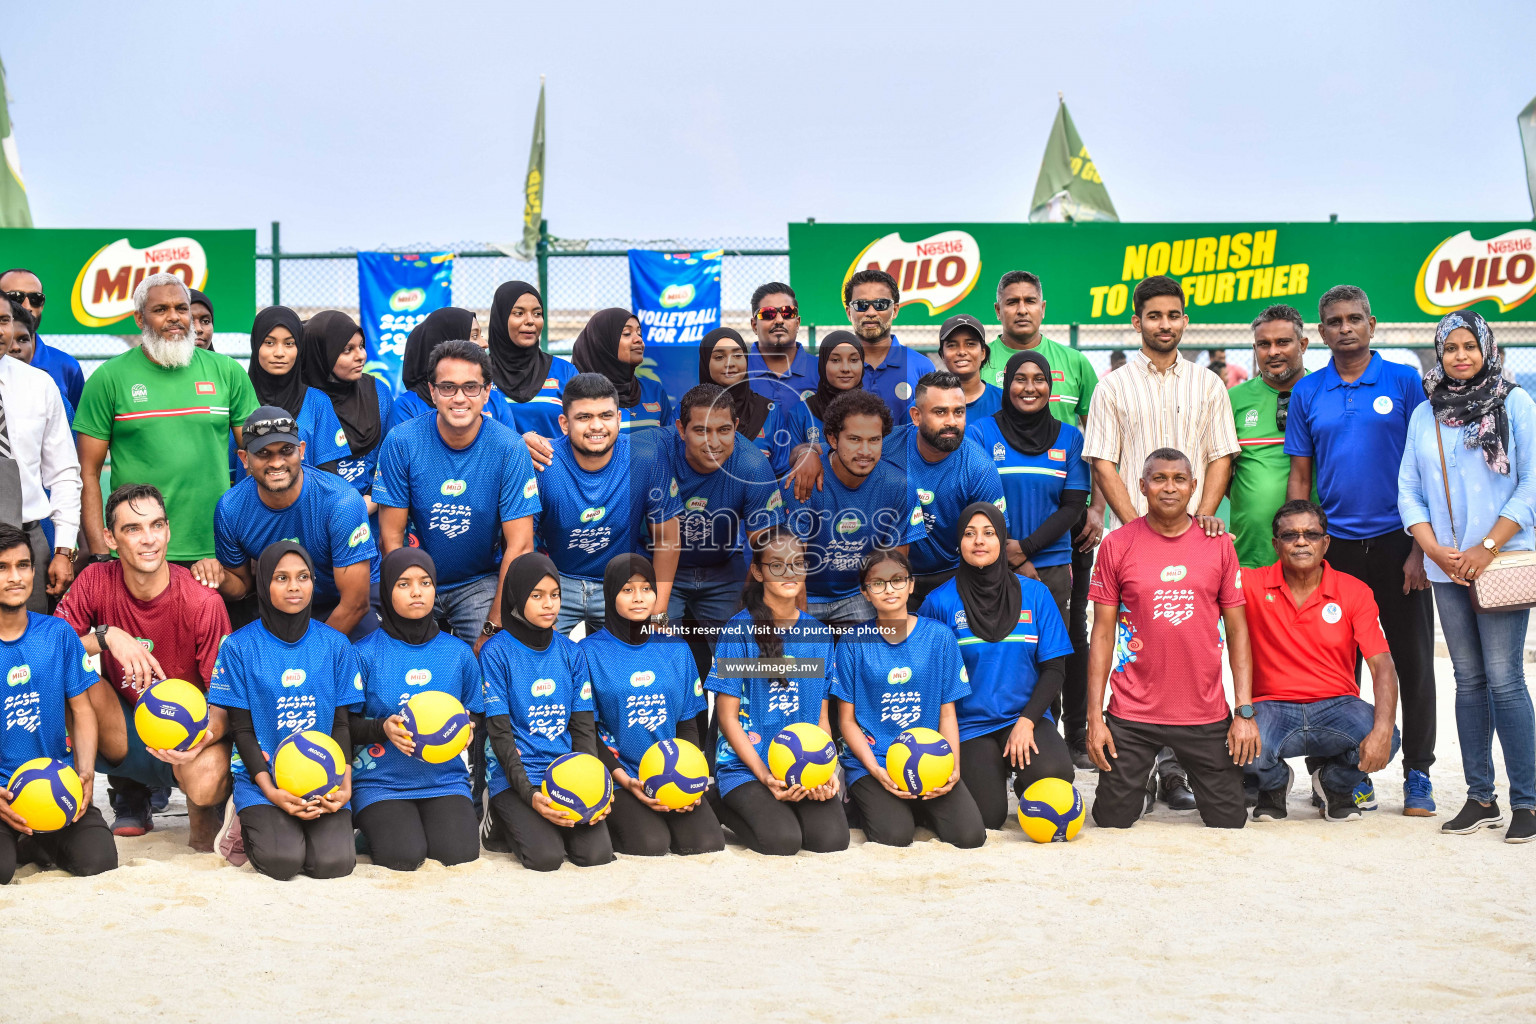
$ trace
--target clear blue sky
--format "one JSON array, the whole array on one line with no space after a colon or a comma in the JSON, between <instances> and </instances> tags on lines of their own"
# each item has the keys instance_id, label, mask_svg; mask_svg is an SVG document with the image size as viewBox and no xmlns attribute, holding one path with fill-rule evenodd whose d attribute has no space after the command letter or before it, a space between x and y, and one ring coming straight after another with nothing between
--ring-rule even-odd
<instances>
[{"instance_id":1,"label":"clear blue sky","mask_svg":"<svg viewBox=\"0 0 1536 1024\"><path fill-rule=\"evenodd\" d=\"M1536 92L1536 3L1073 4L886 4L380 3L270 0L145 8L93 3L40 5L9 20L0 39L34 217L39 226L211 228L283 225L285 249L515 239L539 73L549 74L546 214L555 233L566 237L782 236L792 220L1023 220L1060 88L1124 220L1320 219L1530 219L1514 116Z\"/></svg>"}]
</instances>

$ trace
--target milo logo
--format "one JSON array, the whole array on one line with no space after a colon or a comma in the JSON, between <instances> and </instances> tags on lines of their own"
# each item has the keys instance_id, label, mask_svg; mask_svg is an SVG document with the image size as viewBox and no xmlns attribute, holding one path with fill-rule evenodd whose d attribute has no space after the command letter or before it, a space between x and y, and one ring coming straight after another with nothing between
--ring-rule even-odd
<instances>
[{"instance_id":1,"label":"milo logo","mask_svg":"<svg viewBox=\"0 0 1536 1024\"><path fill-rule=\"evenodd\" d=\"M890 670L887 678L889 683L893 685L899 685L908 682L912 677L912 671L910 667L900 666Z\"/></svg>"},{"instance_id":2,"label":"milo logo","mask_svg":"<svg viewBox=\"0 0 1536 1024\"><path fill-rule=\"evenodd\" d=\"M596 522L602 519L606 513L606 506L590 508L585 509L580 516L580 521L584 523L592 522Z\"/></svg>"},{"instance_id":3,"label":"milo logo","mask_svg":"<svg viewBox=\"0 0 1536 1024\"><path fill-rule=\"evenodd\" d=\"M631 685L635 687L642 687L651 685L656 679L655 671L645 670L631 674L630 681Z\"/></svg>"},{"instance_id":4,"label":"milo logo","mask_svg":"<svg viewBox=\"0 0 1536 1024\"><path fill-rule=\"evenodd\" d=\"M405 682L409 685L418 687L427 685L432 680L432 672L428 669L418 668L409 670L405 674Z\"/></svg>"},{"instance_id":5,"label":"milo logo","mask_svg":"<svg viewBox=\"0 0 1536 1024\"><path fill-rule=\"evenodd\" d=\"M707 505L707 499L702 496L697 496L688 499L685 503L685 508L690 511L702 511L706 509Z\"/></svg>"},{"instance_id":6,"label":"milo logo","mask_svg":"<svg viewBox=\"0 0 1536 1024\"><path fill-rule=\"evenodd\" d=\"M334 436L334 443L338 446L346 446L346 441L345 430L339 427Z\"/></svg>"},{"instance_id":7,"label":"milo logo","mask_svg":"<svg viewBox=\"0 0 1536 1024\"><path fill-rule=\"evenodd\" d=\"M440 492L443 496L454 497L464 494L467 488L466 481L459 479L450 479L444 481L440 488Z\"/></svg>"},{"instance_id":8,"label":"milo logo","mask_svg":"<svg viewBox=\"0 0 1536 1024\"><path fill-rule=\"evenodd\" d=\"M536 478L529 478L525 483L522 494L525 499L530 499L538 494L538 487Z\"/></svg>"},{"instance_id":9,"label":"milo logo","mask_svg":"<svg viewBox=\"0 0 1536 1024\"><path fill-rule=\"evenodd\" d=\"M781 508L783 504L782 493L776 489L770 495L765 506L767 511L772 511Z\"/></svg>"},{"instance_id":10,"label":"milo logo","mask_svg":"<svg viewBox=\"0 0 1536 1024\"><path fill-rule=\"evenodd\" d=\"M1166 567L1161 571L1160 576L1161 581L1168 583L1178 582L1184 579L1187 574L1187 570L1185 566L1181 565L1171 565Z\"/></svg>"},{"instance_id":11,"label":"milo logo","mask_svg":"<svg viewBox=\"0 0 1536 1024\"><path fill-rule=\"evenodd\" d=\"M923 514L920 506L915 506L912 511L909 521L911 525L922 525L924 522Z\"/></svg>"},{"instance_id":12,"label":"milo logo","mask_svg":"<svg viewBox=\"0 0 1536 1024\"><path fill-rule=\"evenodd\" d=\"M281 678L281 685L286 688L296 687L302 685L305 681L307 677L305 670L299 669L290 669L283 672Z\"/></svg>"},{"instance_id":13,"label":"milo logo","mask_svg":"<svg viewBox=\"0 0 1536 1024\"><path fill-rule=\"evenodd\" d=\"M364 522L353 531L348 540L348 546L354 548L370 538L370 529L368 524Z\"/></svg>"},{"instance_id":14,"label":"milo logo","mask_svg":"<svg viewBox=\"0 0 1536 1024\"><path fill-rule=\"evenodd\" d=\"M531 686L531 692L534 697L543 697L552 695L556 690L556 682L552 679L546 678L542 678L534 681Z\"/></svg>"},{"instance_id":15,"label":"milo logo","mask_svg":"<svg viewBox=\"0 0 1536 1024\"><path fill-rule=\"evenodd\" d=\"M15 667L10 670L7 675L7 685L13 687L27 683L30 679L30 669L29 665L24 664Z\"/></svg>"},{"instance_id":16,"label":"milo logo","mask_svg":"<svg viewBox=\"0 0 1536 1024\"><path fill-rule=\"evenodd\" d=\"M916 493L922 505L928 505L932 503L934 498L934 492L919 488Z\"/></svg>"},{"instance_id":17,"label":"milo logo","mask_svg":"<svg viewBox=\"0 0 1536 1024\"><path fill-rule=\"evenodd\" d=\"M859 529L860 525L859 519L856 516L850 515L839 520L835 527L837 532L844 535L854 533Z\"/></svg>"},{"instance_id":18,"label":"milo logo","mask_svg":"<svg viewBox=\"0 0 1536 1024\"><path fill-rule=\"evenodd\" d=\"M422 306L426 299L426 294L424 289L417 287L413 288L401 288L392 293L389 299L389 305L392 311L397 313L414 311Z\"/></svg>"},{"instance_id":19,"label":"milo logo","mask_svg":"<svg viewBox=\"0 0 1536 1024\"><path fill-rule=\"evenodd\" d=\"M592 700L592 685L590 680L583 682L580 693L580 698L584 701Z\"/></svg>"}]
</instances>

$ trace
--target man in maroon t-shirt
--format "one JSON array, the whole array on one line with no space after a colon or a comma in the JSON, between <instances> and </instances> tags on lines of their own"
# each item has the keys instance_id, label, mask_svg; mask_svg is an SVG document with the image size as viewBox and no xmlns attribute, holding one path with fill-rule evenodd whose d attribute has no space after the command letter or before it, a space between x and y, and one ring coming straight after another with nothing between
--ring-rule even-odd
<instances>
[{"instance_id":1,"label":"man in maroon t-shirt","mask_svg":"<svg viewBox=\"0 0 1536 1024\"><path fill-rule=\"evenodd\" d=\"M98 770L110 778L115 835L141 835L153 828L149 788L179 786L186 797L192 848L209 852L231 790L230 749L223 709L210 708L207 738L185 752L147 749L131 723L138 694L157 679L183 678L207 692L221 641L230 631L228 615L218 592L198 583L189 570L166 562L170 529L161 492L149 485L126 485L113 492L104 507L106 544L118 553L118 560L94 563L82 571L56 610L79 634L88 654L101 654L101 679L88 691L99 725Z\"/></svg>"},{"instance_id":2,"label":"man in maroon t-shirt","mask_svg":"<svg viewBox=\"0 0 1536 1024\"><path fill-rule=\"evenodd\" d=\"M1139 485L1148 502L1148 513L1109 534L1102 543L1089 590L1095 611L1089 658L1088 751L1101 771L1092 815L1099 827L1130 827L1144 811L1147 783L1159 750L1167 745L1187 773L1204 823L1209 827L1241 828L1246 820L1241 768L1259 753L1259 732L1252 719L1249 647L1238 561L1229 535L1209 536L1186 511L1195 487L1190 460L1177 450L1162 447L1147 456ZM1220 627L1224 622L1238 715L1232 719L1222 687ZM1103 714L1105 689L1113 682L1108 714Z\"/></svg>"}]
</instances>

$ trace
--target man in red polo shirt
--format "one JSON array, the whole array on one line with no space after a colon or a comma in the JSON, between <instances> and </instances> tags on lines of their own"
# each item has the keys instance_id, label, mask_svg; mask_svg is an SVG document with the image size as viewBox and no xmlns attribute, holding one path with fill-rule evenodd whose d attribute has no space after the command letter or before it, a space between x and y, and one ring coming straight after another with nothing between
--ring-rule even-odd
<instances>
[{"instance_id":1,"label":"man in red polo shirt","mask_svg":"<svg viewBox=\"0 0 1536 1024\"><path fill-rule=\"evenodd\" d=\"M1242 570L1253 665L1253 700L1261 741L1260 754L1248 770L1258 776L1259 798L1252 817L1259 822L1286 818L1286 799L1294 773L1284 759L1302 756L1321 766L1312 772L1312 789L1326 821L1339 822L1360 817L1354 791L1374 772L1384 767L1398 751L1399 735L1394 725L1398 691L1397 674L1379 621L1376 600L1367 584L1328 565L1324 560L1329 544L1327 516L1320 506L1308 500L1288 500L1272 520L1272 535L1279 562L1264 568ZM1360 698L1356 670L1357 651L1371 668L1376 707Z\"/></svg>"}]
</instances>

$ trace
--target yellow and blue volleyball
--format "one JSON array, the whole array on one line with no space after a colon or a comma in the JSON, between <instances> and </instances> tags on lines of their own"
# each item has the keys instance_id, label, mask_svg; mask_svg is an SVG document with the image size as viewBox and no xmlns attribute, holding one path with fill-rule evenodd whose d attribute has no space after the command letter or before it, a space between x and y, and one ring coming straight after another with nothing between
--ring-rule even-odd
<instances>
[{"instance_id":1,"label":"yellow and blue volleyball","mask_svg":"<svg viewBox=\"0 0 1536 1024\"><path fill-rule=\"evenodd\" d=\"M471 731L470 717L461 702L449 694L433 690L424 690L411 697L401 713L405 730L411 735L415 743L413 757L429 763L440 764L459 756L469 742Z\"/></svg>"},{"instance_id":2,"label":"yellow and blue volleyball","mask_svg":"<svg viewBox=\"0 0 1536 1024\"><path fill-rule=\"evenodd\" d=\"M12 796L11 808L37 833L58 831L74 821L83 801L83 785L75 769L65 761L40 756L22 763L8 780L6 787Z\"/></svg>"},{"instance_id":3,"label":"yellow and blue volleyball","mask_svg":"<svg viewBox=\"0 0 1536 1024\"><path fill-rule=\"evenodd\" d=\"M1085 807L1081 796L1070 782L1053 777L1036 780L1019 797L1018 817L1025 835L1036 843L1068 842L1079 833L1085 818Z\"/></svg>"},{"instance_id":4,"label":"yellow and blue volleyball","mask_svg":"<svg viewBox=\"0 0 1536 1024\"><path fill-rule=\"evenodd\" d=\"M702 797L708 785L708 767L706 759L698 747L688 741L679 739L666 739L658 742L648 749L641 759L638 768L643 790L649 797L672 809L687 807Z\"/></svg>"},{"instance_id":5,"label":"yellow and blue volleyball","mask_svg":"<svg viewBox=\"0 0 1536 1024\"><path fill-rule=\"evenodd\" d=\"M947 740L935 730L916 727L902 732L889 746L886 756L886 770L894 784L915 796L921 796L944 785L953 773L955 764L954 754Z\"/></svg>"},{"instance_id":6,"label":"yellow and blue volleyball","mask_svg":"<svg viewBox=\"0 0 1536 1024\"><path fill-rule=\"evenodd\" d=\"M295 733L282 740L271 760L274 781L278 787L304 800L325 796L340 787L344 776L345 761L341 749L328 734L313 730Z\"/></svg>"},{"instance_id":7,"label":"yellow and blue volleyball","mask_svg":"<svg viewBox=\"0 0 1536 1024\"><path fill-rule=\"evenodd\" d=\"M584 824L589 823L605 811L611 804L613 796L612 776L599 758L587 753L573 752L557 757L546 770L541 790L554 806L565 813L571 820Z\"/></svg>"},{"instance_id":8,"label":"yellow and blue volleyball","mask_svg":"<svg viewBox=\"0 0 1536 1024\"><path fill-rule=\"evenodd\" d=\"M206 735L208 723L208 704L200 688L187 681L173 678L159 681L146 688L137 701L133 717L136 730L146 747L151 749L185 751L196 745Z\"/></svg>"},{"instance_id":9,"label":"yellow and blue volleyball","mask_svg":"<svg viewBox=\"0 0 1536 1024\"><path fill-rule=\"evenodd\" d=\"M799 785L807 789L814 789L828 782L836 771L836 748L830 736L816 725L808 723L795 723L787 726L775 736L768 749L768 767L774 777L790 786Z\"/></svg>"}]
</instances>

